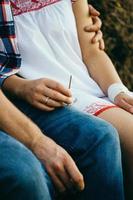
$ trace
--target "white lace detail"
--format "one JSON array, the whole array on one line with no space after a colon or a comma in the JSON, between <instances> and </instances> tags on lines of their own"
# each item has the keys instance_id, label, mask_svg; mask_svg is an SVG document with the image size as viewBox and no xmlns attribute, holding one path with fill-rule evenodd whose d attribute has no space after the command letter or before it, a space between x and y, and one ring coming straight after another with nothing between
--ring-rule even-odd
<instances>
[{"instance_id":1,"label":"white lace detail","mask_svg":"<svg viewBox=\"0 0 133 200\"><path fill-rule=\"evenodd\" d=\"M85 107L84 112L94 115L103 110L107 108L114 107L116 107L116 105L114 105L108 102L107 103L103 102L105 103L97 102L92 104L88 106L86 106L86 109Z\"/></svg>"}]
</instances>

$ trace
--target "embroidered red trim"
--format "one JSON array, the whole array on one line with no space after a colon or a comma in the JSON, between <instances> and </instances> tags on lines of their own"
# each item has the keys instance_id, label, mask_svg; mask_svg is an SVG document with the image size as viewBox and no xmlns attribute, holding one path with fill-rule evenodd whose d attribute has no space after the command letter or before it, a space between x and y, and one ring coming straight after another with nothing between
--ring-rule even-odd
<instances>
[{"instance_id":1,"label":"embroidered red trim","mask_svg":"<svg viewBox=\"0 0 133 200\"><path fill-rule=\"evenodd\" d=\"M11 0L11 4L13 13L14 16L19 15L24 13L33 11L38 10L44 7L58 2L62 0Z\"/></svg>"},{"instance_id":2,"label":"embroidered red trim","mask_svg":"<svg viewBox=\"0 0 133 200\"><path fill-rule=\"evenodd\" d=\"M100 110L93 114L96 116L97 116L106 110L113 108L118 108L118 106L114 105L112 106L108 106Z\"/></svg>"},{"instance_id":3,"label":"embroidered red trim","mask_svg":"<svg viewBox=\"0 0 133 200\"><path fill-rule=\"evenodd\" d=\"M87 108L83 109L85 110L83 111L93 115L97 115L95 116L99 115L99 114L107 109L115 107L117 107L117 106L113 104L106 102L108 103L104 102L106 103L102 102L104 103L100 102L97 102L92 104L88 106L85 107Z\"/></svg>"}]
</instances>

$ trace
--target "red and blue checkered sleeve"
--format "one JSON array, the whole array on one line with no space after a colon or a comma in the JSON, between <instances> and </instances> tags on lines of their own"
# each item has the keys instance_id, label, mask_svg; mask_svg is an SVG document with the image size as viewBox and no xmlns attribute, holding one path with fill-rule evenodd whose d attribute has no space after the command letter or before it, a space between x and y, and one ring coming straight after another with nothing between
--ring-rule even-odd
<instances>
[{"instance_id":1,"label":"red and blue checkered sleeve","mask_svg":"<svg viewBox=\"0 0 133 200\"><path fill-rule=\"evenodd\" d=\"M18 72L21 64L21 58L18 49L16 41L15 31L14 22L10 5L10 0L0 0L0 87L5 79L14 74Z\"/></svg>"}]
</instances>

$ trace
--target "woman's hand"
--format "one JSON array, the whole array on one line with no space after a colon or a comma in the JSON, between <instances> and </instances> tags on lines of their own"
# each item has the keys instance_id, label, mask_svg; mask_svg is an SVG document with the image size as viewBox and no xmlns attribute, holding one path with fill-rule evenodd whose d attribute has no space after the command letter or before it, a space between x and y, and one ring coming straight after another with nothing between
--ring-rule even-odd
<instances>
[{"instance_id":1,"label":"woman's hand","mask_svg":"<svg viewBox=\"0 0 133 200\"><path fill-rule=\"evenodd\" d=\"M67 190L74 188L78 190L83 190L84 188L84 182L82 174L81 174L72 158L70 156L61 146L57 145L54 141L47 137L43 135L36 140L32 146L32 150L38 158L43 163L47 170L47 172L48 172L56 187L61 193L66 191Z\"/></svg>"},{"instance_id":2,"label":"woman's hand","mask_svg":"<svg viewBox=\"0 0 133 200\"><path fill-rule=\"evenodd\" d=\"M20 93L19 96L20 96L27 101L32 105L39 109L47 111L51 111L58 107L61 107L65 105L63 104L71 104L72 102L72 95L70 89L65 88L63 85L56 81L45 78L41 78L43 79L31 80L25 81L22 88L19 93Z\"/></svg>"},{"instance_id":3,"label":"woman's hand","mask_svg":"<svg viewBox=\"0 0 133 200\"><path fill-rule=\"evenodd\" d=\"M89 15L91 16L93 21L93 25L89 26L87 26L83 29L87 32L95 32L95 35L92 39L92 43L96 43L99 42L99 48L102 50L106 49L105 48L105 46L103 38L103 34L101 30L100 31L102 24L102 22L99 17L100 13L91 5L87 6L89 7L88 12L89 10Z\"/></svg>"},{"instance_id":4,"label":"woman's hand","mask_svg":"<svg viewBox=\"0 0 133 200\"><path fill-rule=\"evenodd\" d=\"M115 104L124 109L132 114L133 114L133 96L129 95L125 93L121 93L115 97Z\"/></svg>"}]
</instances>

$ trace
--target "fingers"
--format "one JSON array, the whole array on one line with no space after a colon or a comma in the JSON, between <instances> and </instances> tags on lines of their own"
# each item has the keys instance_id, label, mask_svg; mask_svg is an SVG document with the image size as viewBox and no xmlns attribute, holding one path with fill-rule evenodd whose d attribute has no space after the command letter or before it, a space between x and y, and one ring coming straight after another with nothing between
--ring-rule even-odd
<instances>
[{"instance_id":1,"label":"fingers","mask_svg":"<svg viewBox=\"0 0 133 200\"><path fill-rule=\"evenodd\" d=\"M45 79L44 82L45 80L45 84L47 87L57 91L60 93L61 93L65 96L71 97L72 95L70 89L65 88L63 85L53 80Z\"/></svg>"},{"instance_id":2,"label":"fingers","mask_svg":"<svg viewBox=\"0 0 133 200\"><path fill-rule=\"evenodd\" d=\"M88 6L89 8L89 14L92 16L99 16L100 14L100 12L96 10L93 6L89 4Z\"/></svg>"},{"instance_id":3,"label":"fingers","mask_svg":"<svg viewBox=\"0 0 133 200\"><path fill-rule=\"evenodd\" d=\"M68 190L72 188L72 183L70 179L70 176L69 176L64 168L64 167L61 169L62 168L58 169L56 167L56 171L58 178L59 176L60 181L62 182L66 189L68 189Z\"/></svg>"},{"instance_id":4,"label":"fingers","mask_svg":"<svg viewBox=\"0 0 133 200\"><path fill-rule=\"evenodd\" d=\"M28 95L26 95L27 101L34 106L42 110L51 111L58 107L64 106L64 104L71 104L72 102L72 95L70 90L66 88L61 84L53 80L47 79L37 79L39 80L34 80L29 82L26 90Z\"/></svg>"},{"instance_id":5,"label":"fingers","mask_svg":"<svg viewBox=\"0 0 133 200\"><path fill-rule=\"evenodd\" d=\"M129 112L133 114L133 97L131 97L128 95L121 93L123 94L119 94L116 98L115 100L117 105Z\"/></svg>"},{"instance_id":6,"label":"fingers","mask_svg":"<svg viewBox=\"0 0 133 200\"><path fill-rule=\"evenodd\" d=\"M100 42L98 41L102 40L103 35L101 31L99 30L96 34L92 39L92 42L95 43Z\"/></svg>"},{"instance_id":7,"label":"fingers","mask_svg":"<svg viewBox=\"0 0 133 200\"><path fill-rule=\"evenodd\" d=\"M128 98L127 96L126 100L133 108L133 97L130 97L128 94Z\"/></svg>"},{"instance_id":8,"label":"fingers","mask_svg":"<svg viewBox=\"0 0 133 200\"><path fill-rule=\"evenodd\" d=\"M99 42L99 47L101 50L105 50L105 44L103 39L102 38Z\"/></svg>"},{"instance_id":9,"label":"fingers","mask_svg":"<svg viewBox=\"0 0 133 200\"><path fill-rule=\"evenodd\" d=\"M61 93L59 93L59 92L49 88L45 87L44 94L46 96L51 98L49 99L51 99L57 102L62 102L67 104L71 104L72 102L72 98L70 97L68 97L64 95Z\"/></svg>"},{"instance_id":10,"label":"fingers","mask_svg":"<svg viewBox=\"0 0 133 200\"><path fill-rule=\"evenodd\" d=\"M126 107L127 111L128 111L133 114L133 97L127 96L129 97L125 98L124 103Z\"/></svg>"},{"instance_id":11,"label":"fingers","mask_svg":"<svg viewBox=\"0 0 133 200\"><path fill-rule=\"evenodd\" d=\"M93 24L85 27L84 30L87 32L96 32L100 30L102 25L102 23L99 17L93 17L92 16Z\"/></svg>"},{"instance_id":12,"label":"fingers","mask_svg":"<svg viewBox=\"0 0 133 200\"><path fill-rule=\"evenodd\" d=\"M102 50L106 49L105 48L105 44L103 39L103 35L102 31L99 30L92 39L92 43L94 43L94 44L98 42L99 42L99 48Z\"/></svg>"},{"instance_id":13,"label":"fingers","mask_svg":"<svg viewBox=\"0 0 133 200\"><path fill-rule=\"evenodd\" d=\"M100 30L102 26L102 22L100 18L98 17L92 17L93 23L92 30L95 31L99 31Z\"/></svg>"},{"instance_id":14,"label":"fingers","mask_svg":"<svg viewBox=\"0 0 133 200\"><path fill-rule=\"evenodd\" d=\"M44 104L37 101L38 102L36 102L32 105L34 106L41 110L46 111L52 111L56 108L45 105Z\"/></svg>"},{"instance_id":15,"label":"fingers","mask_svg":"<svg viewBox=\"0 0 133 200\"><path fill-rule=\"evenodd\" d=\"M126 110L126 111L131 112L131 111L133 107L133 106L132 106L124 100L122 99L119 104L120 106L121 107Z\"/></svg>"},{"instance_id":16,"label":"fingers","mask_svg":"<svg viewBox=\"0 0 133 200\"><path fill-rule=\"evenodd\" d=\"M58 108L64 106L64 104L53 100L45 96L42 96L39 100L34 103L34 107L35 106L40 109L43 110L48 111L52 111L56 108ZM46 103L46 99L48 98L48 100Z\"/></svg>"},{"instance_id":17,"label":"fingers","mask_svg":"<svg viewBox=\"0 0 133 200\"><path fill-rule=\"evenodd\" d=\"M58 176L57 176L55 171L51 169L47 169L48 172L55 186L59 192L64 193L66 190L66 188L62 181L60 180Z\"/></svg>"},{"instance_id":18,"label":"fingers","mask_svg":"<svg viewBox=\"0 0 133 200\"><path fill-rule=\"evenodd\" d=\"M41 103L48 106L49 107L54 107L52 108L58 107L62 107L63 105L63 103L56 101L52 100L52 99L47 97L45 96L41 96L40 99L40 103ZM48 100L46 99L48 98ZM47 101L46 102L46 100L47 100Z\"/></svg>"},{"instance_id":19,"label":"fingers","mask_svg":"<svg viewBox=\"0 0 133 200\"><path fill-rule=\"evenodd\" d=\"M73 160L70 158L67 162L66 160L65 168L70 177L72 182L78 190L83 190L85 186L84 183L83 175L81 174Z\"/></svg>"},{"instance_id":20,"label":"fingers","mask_svg":"<svg viewBox=\"0 0 133 200\"><path fill-rule=\"evenodd\" d=\"M103 34L101 30L100 30L102 26L102 22L99 17L95 16L92 16L93 24L91 26L87 26L83 29L87 32L95 32L95 35L92 39L92 43L96 43L99 42L99 48L102 50L106 49L105 48L105 46L103 38Z\"/></svg>"}]
</instances>

